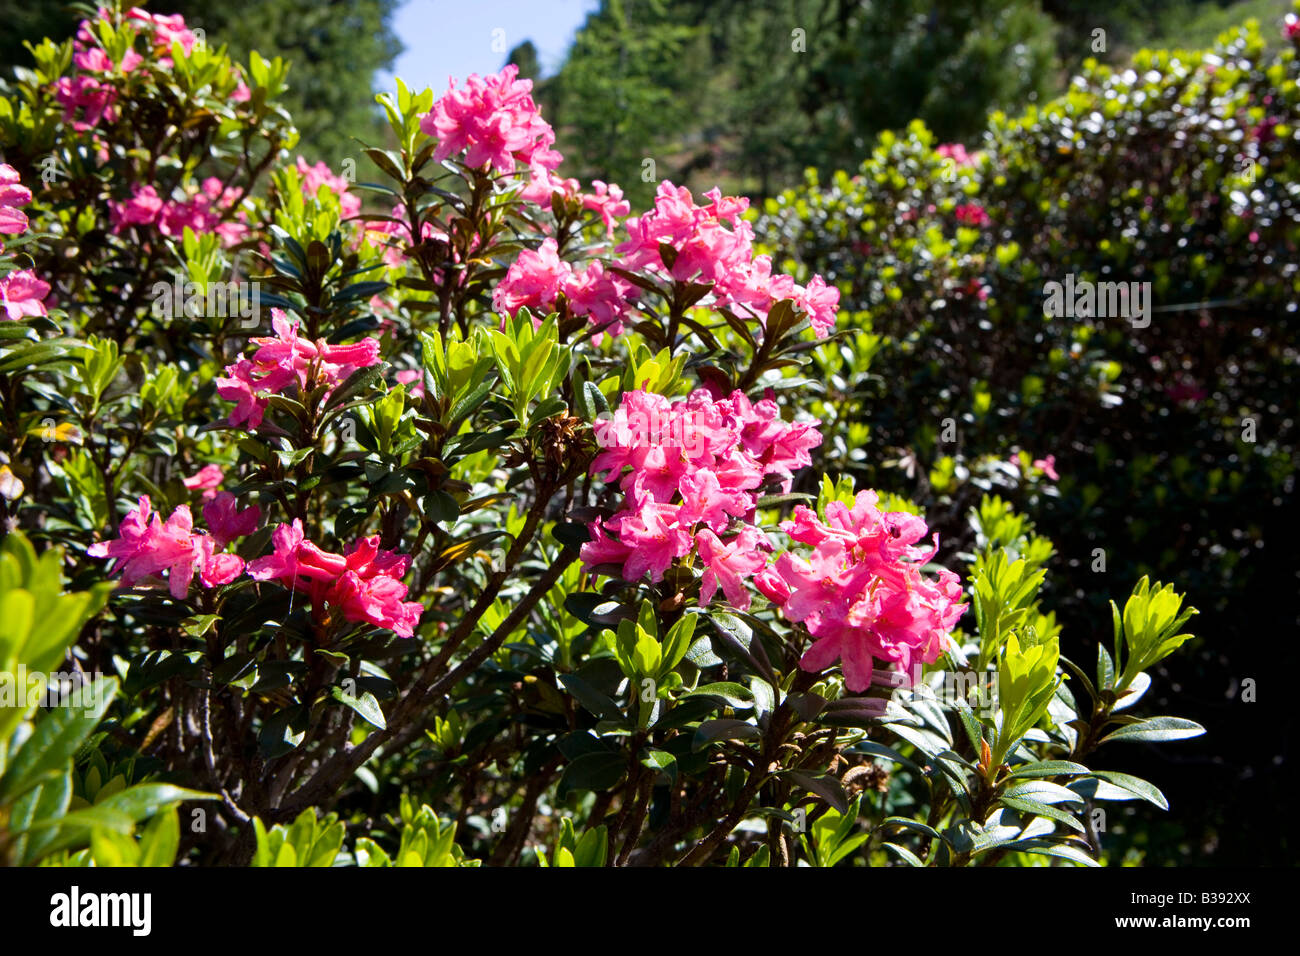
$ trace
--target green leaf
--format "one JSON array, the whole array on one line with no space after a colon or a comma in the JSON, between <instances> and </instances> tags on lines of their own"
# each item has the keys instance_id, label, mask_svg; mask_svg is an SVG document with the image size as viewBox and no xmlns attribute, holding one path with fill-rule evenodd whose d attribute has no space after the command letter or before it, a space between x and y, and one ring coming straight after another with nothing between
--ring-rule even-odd
<instances>
[{"instance_id":1,"label":"green leaf","mask_svg":"<svg viewBox=\"0 0 1300 956\"><path fill-rule=\"evenodd\" d=\"M1006 844L1006 848L1028 853L1058 857L1073 861L1091 867L1097 867L1101 865L1078 848L1068 843L1055 843L1034 839L1036 840L1020 841Z\"/></svg>"},{"instance_id":2,"label":"green leaf","mask_svg":"<svg viewBox=\"0 0 1300 956\"><path fill-rule=\"evenodd\" d=\"M672 783L676 782L678 773L676 757L666 751L660 750L650 750L641 761L642 765L666 774Z\"/></svg>"},{"instance_id":3,"label":"green leaf","mask_svg":"<svg viewBox=\"0 0 1300 956\"><path fill-rule=\"evenodd\" d=\"M692 742L692 751L698 751L719 740L738 739L753 739L762 736L758 727L745 721L731 718L723 718L703 721L697 730Z\"/></svg>"},{"instance_id":4,"label":"green leaf","mask_svg":"<svg viewBox=\"0 0 1300 956\"><path fill-rule=\"evenodd\" d=\"M1014 769L1010 776L1014 778L1025 777L1040 777L1078 775L1083 775L1091 772L1088 768L1080 764L1063 760L1050 760L1021 765Z\"/></svg>"},{"instance_id":5,"label":"green leaf","mask_svg":"<svg viewBox=\"0 0 1300 956\"><path fill-rule=\"evenodd\" d=\"M571 792L577 790L586 790L599 791L611 788L622 778L627 768L627 759L622 753L588 753L577 758L567 765L560 779L557 790L559 798L563 799Z\"/></svg>"},{"instance_id":6,"label":"green leaf","mask_svg":"<svg viewBox=\"0 0 1300 956\"><path fill-rule=\"evenodd\" d=\"M386 365L381 363L376 365L360 368L353 372L331 394L326 406L326 410L342 406L351 398L358 396L373 384L379 380Z\"/></svg>"},{"instance_id":7,"label":"green leaf","mask_svg":"<svg viewBox=\"0 0 1300 956\"><path fill-rule=\"evenodd\" d=\"M373 694L367 691L357 696L349 695L338 686L333 686L330 694L337 700L354 711L372 725L382 730L386 728L386 721L379 703Z\"/></svg>"},{"instance_id":8,"label":"green leaf","mask_svg":"<svg viewBox=\"0 0 1300 956\"><path fill-rule=\"evenodd\" d=\"M1018 799L1003 796L999 801L1002 805L1026 814L1045 817L1063 823L1079 832L1084 832L1083 825L1072 815L1053 806L1033 800Z\"/></svg>"},{"instance_id":9,"label":"green leaf","mask_svg":"<svg viewBox=\"0 0 1300 956\"><path fill-rule=\"evenodd\" d=\"M1150 802L1164 810L1168 810L1168 803L1162 792L1153 785L1142 779L1128 774L1111 771L1094 771L1092 775L1130 792Z\"/></svg>"},{"instance_id":10,"label":"green leaf","mask_svg":"<svg viewBox=\"0 0 1300 956\"><path fill-rule=\"evenodd\" d=\"M180 834L178 814L173 810L168 813L157 814L146 827L141 838L141 856L139 865L143 867L170 867L174 865L179 845Z\"/></svg>"},{"instance_id":11,"label":"green leaf","mask_svg":"<svg viewBox=\"0 0 1300 956\"><path fill-rule=\"evenodd\" d=\"M1063 786L1044 780L1028 780L1015 784L1004 791L1002 797L1039 802L1045 804L1074 803L1082 804L1084 802L1079 795Z\"/></svg>"},{"instance_id":12,"label":"green leaf","mask_svg":"<svg viewBox=\"0 0 1300 956\"><path fill-rule=\"evenodd\" d=\"M116 693L118 685L116 678L103 678L83 688L91 707L58 707L44 712L35 722L35 729L10 762L0 782L0 804L6 803L42 781L46 777L65 771L77 750L94 729Z\"/></svg>"},{"instance_id":13,"label":"green leaf","mask_svg":"<svg viewBox=\"0 0 1300 956\"><path fill-rule=\"evenodd\" d=\"M600 826L595 828L587 830L578 841L573 851L573 866L578 867L603 867L606 861L608 849L608 838L606 826Z\"/></svg>"},{"instance_id":14,"label":"green leaf","mask_svg":"<svg viewBox=\"0 0 1300 956\"><path fill-rule=\"evenodd\" d=\"M797 770L782 771L782 775L787 777L809 792L818 795L837 811L842 814L847 812L848 806L847 797L839 781L829 775L819 777Z\"/></svg>"},{"instance_id":15,"label":"green leaf","mask_svg":"<svg viewBox=\"0 0 1300 956\"><path fill-rule=\"evenodd\" d=\"M881 845L896 855L910 866L915 867L924 867L925 865L917 856L905 847L890 842L886 842Z\"/></svg>"},{"instance_id":16,"label":"green leaf","mask_svg":"<svg viewBox=\"0 0 1300 956\"><path fill-rule=\"evenodd\" d=\"M558 679L568 692L588 710L597 715L612 720L621 720L623 715L618 705L608 697L598 691L583 679L573 674L561 674Z\"/></svg>"},{"instance_id":17,"label":"green leaf","mask_svg":"<svg viewBox=\"0 0 1300 956\"><path fill-rule=\"evenodd\" d=\"M1143 741L1169 741L1189 738L1201 735L1206 732L1204 727L1194 721L1170 716L1158 716L1125 725L1103 737L1099 743L1104 743L1116 740Z\"/></svg>"},{"instance_id":18,"label":"green leaf","mask_svg":"<svg viewBox=\"0 0 1300 956\"><path fill-rule=\"evenodd\" d=\"M750 708L754 706L754 699L752 693L742 685L734 682L715 682L697 688L687 693L685 697L700 696L710 696L718 699L733 707L742 708Z\"/></svg>"}]
</instances>

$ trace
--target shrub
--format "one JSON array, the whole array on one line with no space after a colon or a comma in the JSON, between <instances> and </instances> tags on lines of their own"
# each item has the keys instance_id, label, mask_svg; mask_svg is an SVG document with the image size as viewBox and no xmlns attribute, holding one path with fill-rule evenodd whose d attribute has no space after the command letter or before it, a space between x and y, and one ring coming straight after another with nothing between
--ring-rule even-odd
<instances>
[{"instance_id":1,"label":"shrub","mask_svg":"<svg viewBox=\"0 0 1300 956\"><path fill-rule=\"evenodd\" d=\"M1193 612L1171 585L1137 583L1093 669L1066 657L1044 590L1053 545L998 497L978 503L969 553L943 560L917 504L820 471L860 434L811 376L884 341L835 331L842 291L819 276L782 275L755 248L745 200L660 185L653 208L633 218L616 185L560 179L552 131L512 68L435 95L404 87L381 99L394 147L365 149L377 181L365 184L291 157L293 131L274 104L286 67L254 57L246 68L191 40L181 20L106 10L68 45L46 44L4 98L6 274L15 308L0 326L0 410L3 420L5 661L24 662L34 608L64 604L59 632L76 670L121 683L113 703L80 718L78 740L108 720L89 746L56 751L62 798L4 818L0 846L27 863L36 826L76 827L47 863L158 861L276 865L756 865L1082 863L1104 860L1098 802L1166 799L1151 782L1094 765L1098 748L1200 735L1192 720L1130 714ZM0 799L27 759L27 732L9 729ZM33 734L63 717L24 702L12 716ZM112 814L134 792L149 813ZM70 775L91 807L70 809Z\"/></svg>"},{"instance_id":2,"label":"shrub","mask_svg":"<svg viewBox=\"0 0 1300 956\"><path fill-rule=\"evenodd\" d=\"M1281 530L1293 522L1296 356L1292 333L1297 299L1297 66L1294 40L1270 54L1252 22L1223 36L1213 51L1142 51L1122 73L1091 62L1062 97L1015 118L994 113L979 148L936 143L922 126L882 136L856 175L842 173L771 200L754 223L760 244L787 270L818 270L845 293L841 304L858 333L834 350L822 349L805 389L810 409L838 439L819 448L814 466L909 496L922 505L955 551L967 545L961 517L993 490L1037 518L1059 547L1052 598L1081 654L1091 654L1111 577L1176 576L1208 613L1204 628L1220 636L1167 675L1203 701L1233 697L1242 681L1265 670L1271 652L1254 639L1293 618L1277 595L1290 592L1277 563L1289 547ZM1253 715L1227 701L1204 711L1249 741L1224 770L1226 780L1272 761L1275 746ZM1200 840L1214 844L1218 827L1250 813L1209 805ZM1134 300L1082 297L1108 283ZM1204 785L1200 766L1179 771L1188 790ZM1257 860L1248 837L1232 847L1238 861Z\"/></svg>"}]
</instances>

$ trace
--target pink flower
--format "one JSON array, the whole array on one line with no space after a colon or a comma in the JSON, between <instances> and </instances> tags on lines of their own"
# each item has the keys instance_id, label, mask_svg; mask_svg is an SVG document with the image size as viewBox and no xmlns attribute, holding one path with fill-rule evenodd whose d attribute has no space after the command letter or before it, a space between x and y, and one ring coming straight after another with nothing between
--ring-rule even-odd
<instances>
[{"instance_id":1,"label":"pink flower","mask_svg":"<svg viewBox=\"0 0 1300 956\"><path fill-rule=\"evenodd\" d=\"M160 14L151 14L140 8L131 8L127 15L129 20L141 22L153 33L155 46L165 51L175 42L179 42L186 56L190 56L197 41L197 36L187 28L183 16L179 14L168 15ZM164 57L165 62L170 63L170 57Z\"/></svg>"},{"instance_id":2,"label":"pink flower","mask_svg":"<svg viewBox=\"0 0 1300 956\"><path fill-rule=\"evenodd\" d=\"M663 504L652 499L645 499L638 509L624 513L621 517L611 519L606 523L618 532L620 541L630 547L630 552L625 561L623 575L625 580L636 581L648 573L653 581L659 581L676 558L683 557L691 551L692 538L688 530L682 527L676 519L678 506Z\"/></svg>"},{"instance_id":3,"label":"pink flower","mask_svg":"<svg viewBox=\"0 0 1300 956\"><path fill-rule=\"evenodd\" d=\"M409 385L408 393L417 398L423 397L425 393L423 378L424 373L420 370L411 369L398 371L395 375L395 379L398 384Z\"/></svg>"},{"instance_id":4,"label":"pink flower","mask_svg":"<svg viewBox=\"0 0 1300 956\"><path fill-rule=\"evenodd\" d=\"M682 475L677 483L682 497L682 510L679 517L690 527L702 522L712 532L721 532L728 526L731 517L741 517L752 509L754 504L752 496L741 490L724 489L715 473L705 468Z\"/></svg>"},{"instance_id":5,"label":"pink flower","mask_svg":"<svg viewBox=\"0 0 1300 956\"><path fill-rule=\"evenodd\" d=\"M13 167L0 163L0 234L20 234L28 228L28 216L18 207L31 203L32 195L29 189L21 184L19 175Z\"/></svg>"},{"instance_id":6,"label":"pink flower","mask_svg":"<svg viewBox=\"0 0 1300 956\"><path fill-rule=\"evenodd\" d=\"M506 275L498 284L493 295L493 304L496 311L514 316L523 306L544 315L551 310L564 282L572 273L572 266L559 259L556 240L552 238L544 241L537 251L524 249L509 268Z\"/></svg>"},{"instance_id":7,"label":"pink flower","mask_svg":"<svg viewBox=\"0 0 1300 956\"><path fill-rule=\"evenodd\" d=\"M700 605L705 606L711 603L719 586L732 606L746 611L752 602L743 580L766 566L766 561L759 550L767 542L756 528L747 526L725 545L710 529L701 530L696 536L700 557L706 564L701 580Z\"/></svg>"},{"instance_id":8,"label":"pink flower","mask_svg":"<svg viewBox=\"0 0 1300 956\"><path fill-rule=\"evenodd\" d=\"M119 526L119 537L112 541L94 545L86 551L90 557L114 559L111 573L121 573L121 587L129 587L156 579L166 571L170 593L178 600L186 598L196 571L204 588L230 582L242 572L243 562L237 555L218 553L219 544L212 537L193 531L191 514L187 506L179 506L164 524L156 513L152 515L148 495L138 498L137 507L127 514Z\"/></svg>"},{"instance_id":9,"label":"pink flower","mask_svg":"<svg viewBox=\"0 0 1300 956\"><path fill-rule=\"evenodd\" d=\"M973 165L974 159L967 151L963 144L956 143L938 145L935 153L942 158L950 158L958 167Z\"/></svg>"},{"instance_id":10,"label":"pink flower","mask_svg":"<svg viewBox=\"0 0 1300 956\"><path fill-rule=\"evenodd\" d=\"M97 126L101 120L106 119L111 123L117 118L113 106L117 97L117 90L112 86L88 76L60 77L55 84L55 98L64 108L64 120L71 122L75 130L85 132ZM78 110L84 110L84 120L74 119Z\"/></svg>"},{"instance_id":11,"label":"pink flower","mask_svg":"<svg viewBox=\"0 0 1300 956\"><path fill-rule=\"evenodd\" d=\"M523 250L494 290L494 309L503 315L516 316L521 308L526 307L540 316L557 310L561 294L571 314L589 316L595 326L612 335L619 335L622 329L621 319L626 316L633 291L631 284L605 270L601 262L593 262L582 272L576 271L571 264L559 259L556 240L548 237L537 250ZM599 344L599 335L593 339Z\"/></svg>"},{"instance_id":12,"label":"pink flower","mask_svg":"<svg viewBox=\"0 0 1300 956\"><path fill-rule=\"evenodd\" d=\"M400 636L411 637L424 609L420 603L404 601L408 589L401 581L409 566L410 557L378 549L379 536L357 540L345 556L327 552L304 538L301 522L295 519L292 525L281 524L273 535L273 553L250 563L247 571L255 580L277 580L292 588L308 593L317 609L337 608L345 620L391 629Z\"/></svg>"},{"instance_id":13,"label":"pink flower","mask_svg":"<svg viewBox=\"0 0 1300 956\"><path fill-rule=\"evenodd\" d=\"M1042 459L1034 460L1032 464L1034 468L1042 470L1051 480L1055 481L1059 480L1059 476L1055 469L1055 456L1050 454Z\"/></svg>"},{"instance_id":14,"label":"pink flower","mask_svg":"<svg viewBox=\"0 0 1300 956\"><path fill-rule=\"evenodd\" d=\"M186 488L192 490L202 490L213 493L204 495L205 500L215 496L215 489L219 487L224 478L224 472L220 467L214 464L208 464L192 476L183 479L183 483Z\"/></svg>"},{"instance_id":15,"label":"pink flower","mask_svg":"<svg viewBox=\"0 0 1300 956\"><path fill-rule=\"evenodd\" d=\"M836 321L840 292L837 288L827 285L820 275L814 275L806 287L795 292L793 297L796 307L806 314L815 333L820 338L825 337L833 327Z\"/></svg>"},{"instance_id":16,"label":"pink flower","mask_svg":"<svg viewBox=\"0 0 1300 956\"><path fill-rule=\"evenodd\" d=\"M49 284L38 278L29 270L19 270L0 277L0 302L3 306L7 320L16 320L25 317L47 316L44 300L51 290Z\"/></svg>"},{"instance_id":17,"label":"pink flower","mask_svg":"<svg viewBox=\"0 0 1300 956\"><path fill-rule=\"evenodd\" d=\"M587 266L581 273L575 270L563 281L562 291L572 314L589 317L593 325L602 330L593 336L593 342L599 346L604 332L617 337L623 330L622 320L628 316L630 304L635 298L636 290L630 283L613 273L606 271L601 262L597 261Z\"/></svg>"},{"instance_id":18,"label":"pink flower","mask_svg":"<svg viewBox=\"0 0 1300 956\"><path fill-rule=\"evenodd\" d=\"M115 233L121 233L127 226L140 225L151 225L157 222L162 212L164 203L153 186L132 184L132 198L124 202L110 202L109 207Z\"/></svg>"},{"instance_id":19,"label":"pink flower","mask_svg":"<svg viewBox=\"0 0 1300 956\"><path fill-rule=\"evenodd\" d=\"M517 80L518 68L512 64L485 78L473 73L459 91L451 81L448 90L421 121L421 131L439 140L434 156L436 162L455 154L465 152L464 163L470 167L490 166L500 173L513 173L518 163L530 167L536 163L553 170L559 165L560 157L550 147L555 141L554 131L542 117L531 96L532 80Z\"/></svg>"},{"instance_id":20,"label":"pink flower","mask_svg":"<svg viewBox=\"0 0 1300 956\"><path fill-rule=\"evenodd\" d=\"M553 170L535 160L529 168L530 174L529 182L520 193L520 198L535 204L544 209L551 210L554 193L559 193L567 199L577 195L579 191L579 182L571 178L565 179L555 174Z\"/></svg>"},{"instance_id":21,"label":"pink flower","mask_svg":"<svg viewBox=\"0 0 1300 956\"><path fill-rule=\"evenodd\" d=\"M257 369L249 359L240 358L237 362L225 368L226 376L214 378L218 396L223 400L235 402L237 406L232 411L228 420L229 424L236 425L246 421L249 430L257 428L262 422L268 402L258 394L258 382L253 376Z\"/></svg>"},{"instance_id":22,"label":"pink flower","mask_svg":"<svg viewBox=\"0 0 1300 956\"><path fill-rule=\"evenodd\" d=\"M612 237L619 218L627 216L630 212L630 203L623 199L623 191L619 186L598 180L593 180L594 193L582 195L584 208L598 212L605 227L607 236Z\"/></svg>"},{"instance_id":23,"label":"pink flower","mask_svg":"<svg viewBox=\"0 0 1300 956\"><path fill-rule=\"evenodd\" d=\"M629 238L616 249L624 258L621 267L661 275L676 283L702 283L711 285L712 302L718 307L740 311L764 321L774 303L791 298L799 310L807 314L816 335L823 336L834 323L840 293L816 275L806 288L799 287L790 275L772 275L770 256L754 254L752 225L741 218L749 203L745 198L723 197L717 188L706 194L707 205L696 205L689 190L666 181L660 184L652 211L626 221ZM664 245L672 249L665 260Z\"/></svg>"},{"instance_id":24,"label":"pink flower","mask_svg":"<svg viewBox=\"0 0 1300 956\"><path fill-rule=\"evenodd\" d=\"M202 189L181 201L166 199L159 195L153 186L133 184L131 198L125 202L109 202L110 219L117 234L132 226L155 226L164 236L180 237L186 227L197 233L218 232L228 244L239 239L248 228L241 224L223 222L223 216L241 196L238 189L223 189L221 181L209 176L202 184Z\"/></svg>"},{"instance_id":25,"label":"pink flower","mask_svg":"<svg viewBox=\"0 0 1300 956\"><path fill-rule=\"evenodd\" d=\"M251 359L244 356L225 368L226 376L215 379L219 398L237 403L228 424L235 425L246 422L249 429L256 429L261 423L269 401L261 394L280 392L294 383L302 390L321 385L327 385L327 393L358 369L379 363L379 341L369 338L347 345L331 344L322 339L314 342L298 336L299 323L290 321L280 309L272 309L272 324L277 336L253 338L250 344L257 347Z\"/></svg>"},{"instance_id":26,"label":"pink flower","mask_svg":"<svg viewBox=\"0 0 1300 956\"><path fill-rule=\"evenodd\" d=\"M345 177L334 175L323 161L310 167L303 156L298 156L296 166L301 178L301 187L304 195L315 198L322 186L339 197L341 213L344 218L356 217L361 211L362 202L359 196L348 192L349 182Z\"/></svg>"},{"instance_id":27,"label":"pink flower","mask_svg":"<svg viewBox=\"0 0 1300 956\"><path fill-rule=\"evenodd\" d=\"M261 515L260 507L254 505L239 511L235 496L229 492L223 491L215 494L211 500L204 504L202 512L205 522L218 545L223 547L238 538L252 534L258 526Z\"/></svg>"},{"instance_id":28,"label":"pink flower","mask_svg":"<svg viewBox=\"0 0 1300 956\"><path fill-rule=\"evenodd\" d=\"M943 568L934 580L924 577L919 568L933 557L934 549L915 547L927 531L924 520L906 513L879 512L875 493L865 491L858 494L851 509L839 501L827 506L824 521L802 505L782 527L794 542L813 546L809 555L786 552L756 577L756 586L792 621L803 623L815 640L799 663L807 671L822 671L840 659L848 690L861 693L870 685L874 659L908 670L915 661L931 663L942 653L949 632L965 611L959 578Z\"/></svg>"},{"instance_id":29,"label":"pink flower","mask_svg":"<svg viewBox=\"0 0 1300 956\"><path fill-rule=\"evenodd\" d=\"M234 554L214 551L219 544L211 536L199 536L197 540L199 549L198 563L200 582L203 587L210 588L231 583L243 573L245 566L243 559Z\"/></svg>"},{"instance_id":30,"label":"pink flower","mask_svg":"<svg viewBox=\"0 0 1300 956\"><path fill-rule=\"evenodd\" d=\"M756 509L756 491L769 476L785 477L821 439L813 424L782 422L775 404L765 399L754 406L739 390L727 399L714 399L707 390L698 389L686 399L671 403L663 396L641 390L625 393L620 407L612 416L598 419L592 427L601 450L590 467L593 474L605 473L607 481L617 480L625 496L623 507L612 516L591 526L591 538L580 552L587 569L621 563L623 579L635 582L647 573L657 582L671 564L698 547L705 569L701 595L706 604L720 585L733 605L748 607L748 599L735 590L742 577L763 568L764 560L754 555L767 543L759 531L744 521ZM737 529L737 533L724 545L718 537Z\"/></svg>"},{"instance_id":31,"label":"pink flower","mask_svg":"<svg viewBox=\"0 0 1300 956\"><path fill-rule=\"evenodd\" d=\"M968 203L958 205L954 210L954 214L959 223L970 226L980 227L988 224L992 221L981 205Z\"/></svg>"}]
</instances>

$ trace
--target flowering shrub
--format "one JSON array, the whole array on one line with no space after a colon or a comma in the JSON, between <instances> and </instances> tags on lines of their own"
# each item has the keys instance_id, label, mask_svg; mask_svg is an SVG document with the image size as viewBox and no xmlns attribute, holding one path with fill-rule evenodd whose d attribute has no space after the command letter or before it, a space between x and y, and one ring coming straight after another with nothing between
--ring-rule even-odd
<instances>
[{"instance_id":1,"label":"flowering shrub","mask_svg":"<svg viewBox=\"0 0 1300 956\"><path fill-rule=\"evenodd\" d=\"M617 185L559 180L553 132L512 67L448 89L381 96L394 148L365 150L377 181L362 184L291 154L295 133L274 104L286 67L254 57L246 67L195 41L180 18L105 9L66 45L46 43L0 101L7 318L0 326L1 657L39 677L64 659L95 680L103 704L65 722L33 704L6 705L0 740L0 851L8 861L65 864L152 859L266 865L691 865L1097 863L1107 856L1097 803L1166 799L1151 782L1093 766L1098 746L1199 735L1193 721L1127 714L1151 684L1150 670L1187 639L1182 595L1142 580L1119 612L1094 674L1060 654L1060 626L1040 596L1053 546L998 497L971 510L975 546L949 558L913 502L856 487L846 467L819 467L854 433L803 375L864 342L841 329L839 280L781 274L755 243L746 200L660 185L653 208L634 216ZM67 785L33 774L18 724L51 728L47 763ZM80 748L109 708L120 732ZM204 812L204 828L178 826L180 801ZM1022 455L1025 468L1051 472L1054 460Z\"/></svg>"}]
</instances>

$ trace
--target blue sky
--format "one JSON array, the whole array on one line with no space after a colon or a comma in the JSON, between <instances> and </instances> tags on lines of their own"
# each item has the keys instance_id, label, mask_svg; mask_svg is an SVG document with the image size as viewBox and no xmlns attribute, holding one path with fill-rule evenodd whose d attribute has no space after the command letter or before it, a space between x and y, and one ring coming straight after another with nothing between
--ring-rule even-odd
<instances>
[{"instance_id":1,"label":"blue sky","mask_svg":"<svg viewBox=\"0 0 1300 956\"><path fill-rule=\"evenodd\" d=\"M549 75L560 65L575 33L588 14L599 6L598 0L407 0L394 14L393 29L407 49L397 60L393 72L416 90L432 85L436 95L446 89L449 74L462 84L469 74L494 72L502 66L510 50L525 40L531 40L537 49L543 72ZM392 89L392 75L382 71L376 78L378 90Z\"/></svg>"}]
</instances>

